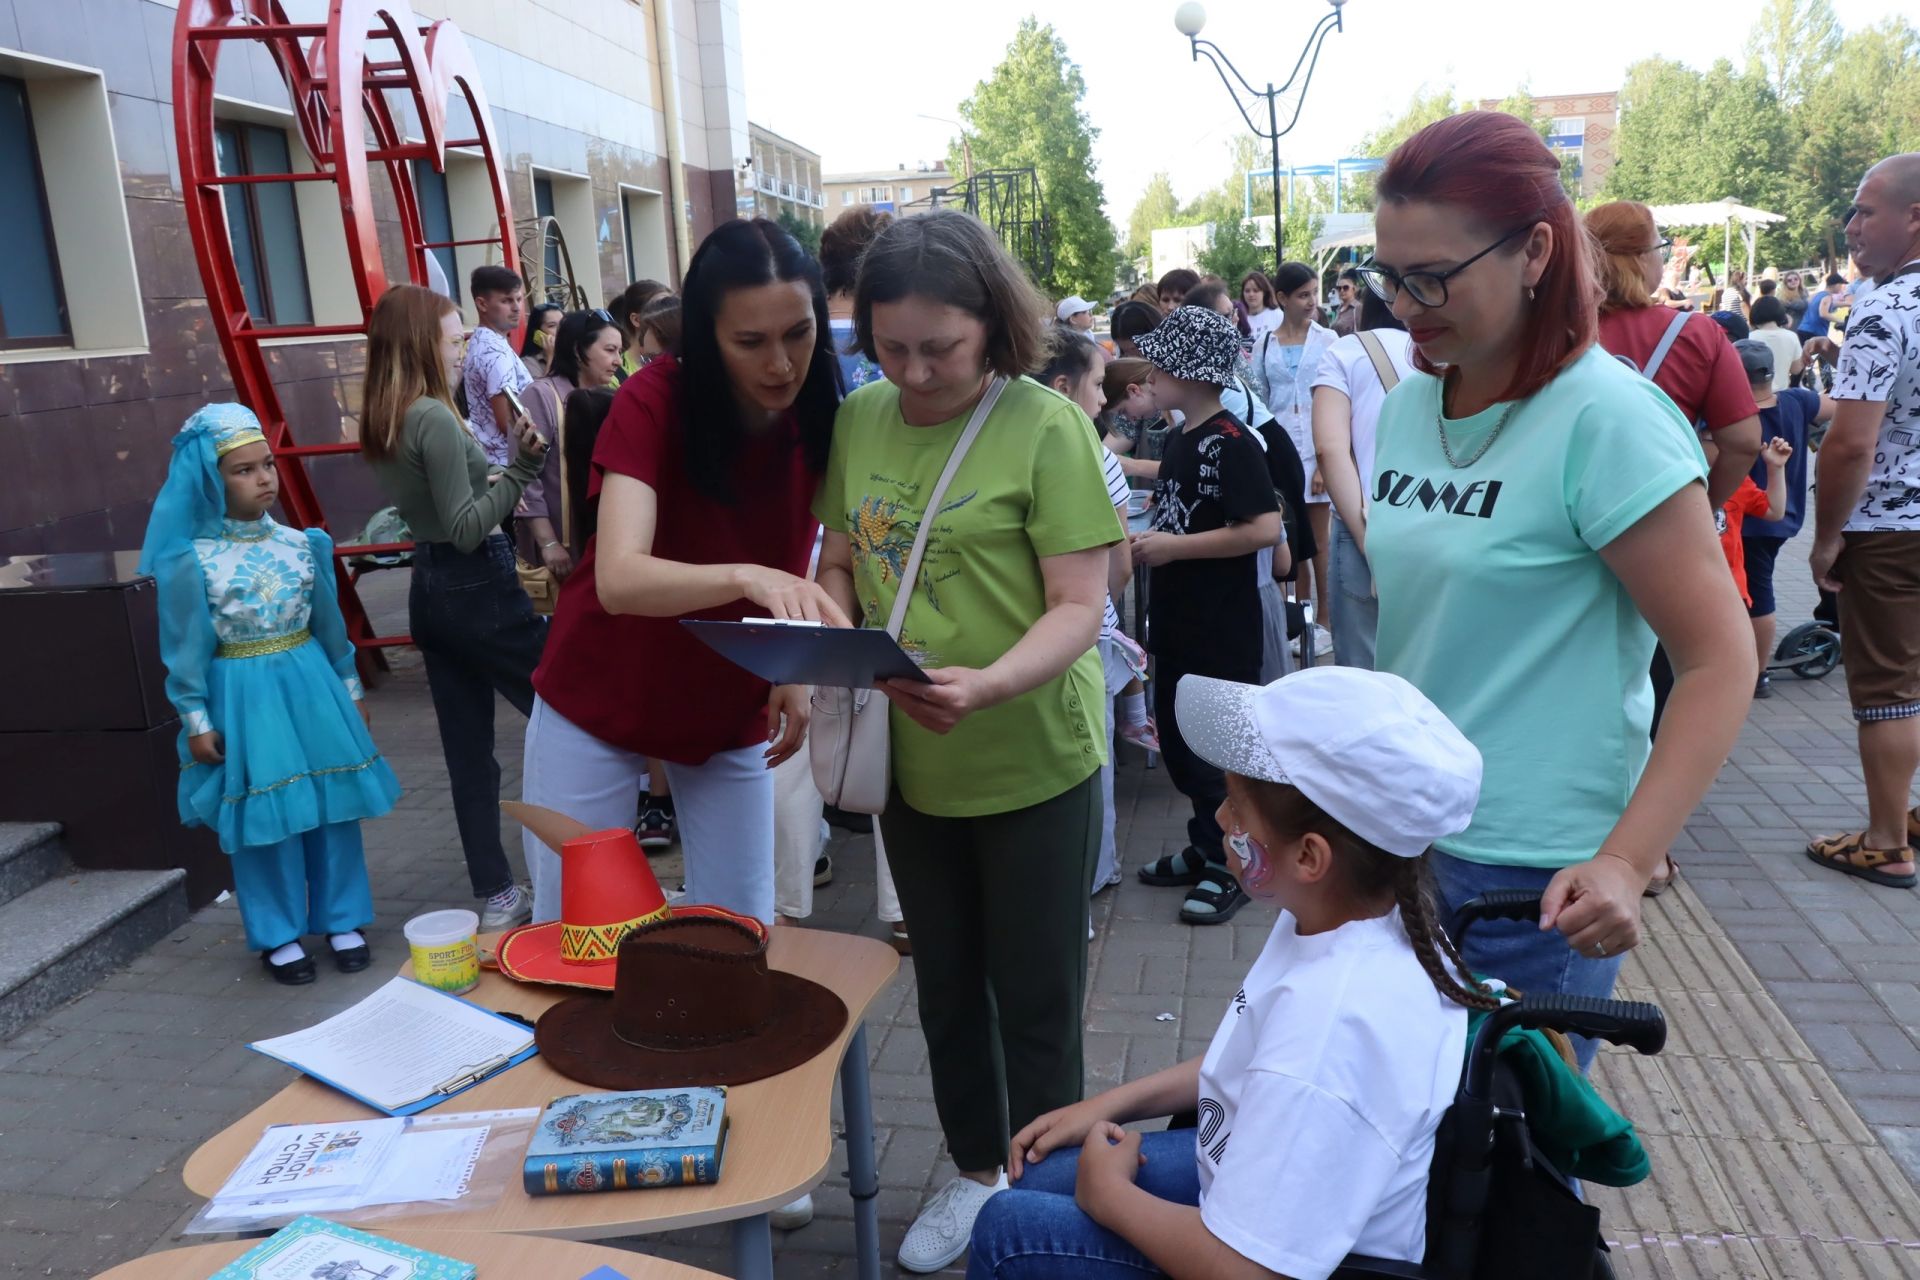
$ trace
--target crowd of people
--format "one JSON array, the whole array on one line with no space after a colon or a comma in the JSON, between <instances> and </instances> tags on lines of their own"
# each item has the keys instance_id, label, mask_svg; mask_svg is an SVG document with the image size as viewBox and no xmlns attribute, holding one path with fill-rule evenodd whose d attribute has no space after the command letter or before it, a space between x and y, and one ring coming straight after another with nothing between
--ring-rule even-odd
<instances>
[{"instance_id":1,"label":"crowd of people","mask_svg":"<svg viewBox=\"0 0 1920 1280\"><path fill-rule=\"evenodd\" d=\"M1340 273L1330 314L1315 270L1297 262L1232 283L1177 270L1113 309L1104 342L1085 298L1047 302L986 226L950 209L902 219L859 207L827 229L817 259L771 221L728 221L699 245L677 293L642 281L604 310L527 309L522 280L500 266L473 272L471 340L451 299L412 284L392 287L372 313L360 444L415 542L409 613L435 707L468 875L488 931L559 914L559 859L529 834L526 890L499 838L496 694L527 715L522 799L684 849L687 897L780 927L810 913L827 815L804 750L815 692L768 685L691 637L681 620L767 618L843 627L892 625L926 680L888 680L890 795L874 823L881 917L913 960L933 1094L955 1176L923 1206L899 1250L903 1268L1001 1277L1245 1271L1323 1278L1348 1251L1417 1261L1435 1129L1458 1080L1468 1010L1494 1007L1501 988L1605 997L1641 932L1641 902L1679 874L1669 850L1731 749L1772 646L1775 558L1806 521L1815 425L1823 423L1811 562L1838 615L1871 806L1866 830L1814 841L1806 856L1879 885L1912 886L1920 815L1907 809L1920 741L1920 155L1889 158L1862 181L1847 240L1868 280L1812 299L1796 286L1752 299L1750 335L1664 305L1669 249L1643 205L1576 211L1538 134L1509 115L1473 111L1427 126L1379 174L1375 255ZM245 409L212 406L183 429L145 551L165 596L168 691L183 716L181 815L216 827L234 862L249 942L277 981L313 981L302 935L325 935L339 968L365 967L371 907L357 823L390 809L398 789L369 735L321 535L274 525L272 453ZM1117 740L1157 752L1191 809L1185 847L1134 869L1143 882L1182 889L1181 922L1210 928L1260 898L1281 916L1205 1055L1085 1100L1082 1046L1090 898L1117 881L1111 753ZM1539 918L1488 924L1456 947L1444 924L1463 902L1497 888L1539 893ZM1844 343L1804 344L1835 372L1831 396L1805 386L1798 322L1846 311ZM1197 1110L1201 1133L1125 1134L1122 1123ZM1124 623L1129 592L1145 592L1145 635Z\"/></svg>"}]
</instances>

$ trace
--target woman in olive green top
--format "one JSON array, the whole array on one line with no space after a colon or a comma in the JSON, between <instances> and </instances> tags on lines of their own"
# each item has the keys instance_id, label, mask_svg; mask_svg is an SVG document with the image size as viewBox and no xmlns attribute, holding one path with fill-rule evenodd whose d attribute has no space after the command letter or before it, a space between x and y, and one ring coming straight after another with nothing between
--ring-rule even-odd
<instances>
[{"instance_id":1,"label":"woman in olive green top","mask_svg":"<svg viewBox=\"0 0 1920 1280\"><path fill-rule=\"evenodd\" d=\"M533 703L531 676L544 646L546 627L518 583L511 546L499 527L543 465L546 443L524 419L512 465L493 474L482 451L452 406L449 385L461 356L461 317L450 299L416 285L392 287L376 305L370 322L361 445L379 483L416 538L409 603L410 629L423 656L442 740L457 822L475 897L483 900L482 931L506 929L531 917L531 900L514 878L499 837L499 766L493 754L495 691L526 714Z\"/></svg>"},{"instance_id":2,"label":"woman in olive green top","mask_svg":"<svg viewBox=\"0 0 1920 1280\"><path fill-rule=\"evenodd\" d=\"M938 1109L951 1156L962 1173L928 1203L901 1246L900 1265L916 1273L942 1269L964 1250L976 1210L1003 1180L1009 1132L1082 1096L1081 1014L1086 965L1087 896L1102 818L1097 774L1106 757L1103 670L1095 647L1105 593L1106 548L1124 536L1108 494L1092 424L1072 401L1021 376L1043 358L1041 300L995 238L971 215L942 210L891 224L865 252L855 290L856 343L886 374L843 402L815 511L826 528L818 580L850 616L884 624L922 519L935 522L900 636L933 683L890 682L893 793L879 823L914 947L920 1008ZM923 507L970 415L995 373L1012 378L931 518Z\"/></svg>"}]
</instances>

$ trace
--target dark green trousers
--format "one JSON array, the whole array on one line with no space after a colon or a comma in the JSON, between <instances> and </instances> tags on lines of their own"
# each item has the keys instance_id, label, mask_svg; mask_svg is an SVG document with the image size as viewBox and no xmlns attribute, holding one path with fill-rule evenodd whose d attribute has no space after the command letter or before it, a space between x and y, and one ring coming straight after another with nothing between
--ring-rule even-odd
<instances>
[{"instance_id":1,"label":"dark green trousers","mask_svg":"<svg viewBox=\"0 0 1920 1280\"><path fill-rule=\"evenodd\" d=\"M1087 969L1088 887L1097 855L1102 812L1097 772L1056 797L1017 811L967 818L936 817L913 810L896 790L879 822L912 944L922 1028L927 1041L935 1102L951 1155L960 1171L988 1171L1006 1162L1010 1135L1041 1114L1083 1097L1082 1021Z\"/></svg>"}]
</instances>

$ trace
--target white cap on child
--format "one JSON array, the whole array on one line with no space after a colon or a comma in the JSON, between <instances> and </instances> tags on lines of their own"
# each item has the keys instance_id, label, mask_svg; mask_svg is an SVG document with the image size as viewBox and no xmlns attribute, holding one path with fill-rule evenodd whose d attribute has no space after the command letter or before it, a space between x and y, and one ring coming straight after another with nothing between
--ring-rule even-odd
<instances>
[{"instance_id":1,"label":"white cap on child","mask_svg":"<svg viewBox=\"0 0 1920 1280\"><path fill-rule=\"evenodd\" d=\"M1343 827L1385 852L1415 858L1436 840L1466 830L1477 802L1482 774L1481 754L1436 706L1402 677L1336 665L1303 669L1262 687L1188 674L1176 689L1176 720L1181 736L1195 754L1218 768L1252 778L1292 785Z\"/></svg>"}]
</instances>

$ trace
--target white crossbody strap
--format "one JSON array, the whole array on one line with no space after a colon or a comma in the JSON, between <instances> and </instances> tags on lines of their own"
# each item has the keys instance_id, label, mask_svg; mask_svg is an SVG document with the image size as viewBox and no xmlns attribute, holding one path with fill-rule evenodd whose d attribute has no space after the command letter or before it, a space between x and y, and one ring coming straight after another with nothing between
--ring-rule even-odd
<instances>
[{"instance_id":1,"label":"white crossbody strap","mask_svg":"<svg viewBox=\"0 0 1920 1280\"><path fill-rule=\"evenodd\" d=\"M963 460L1009 380L1003 376L996 376L987 387L955 445L928 499L910 555L906 562L887 628L889 634L898 640L917 579L923 555L945 493Z\"/></svg>"}]
</instances>

